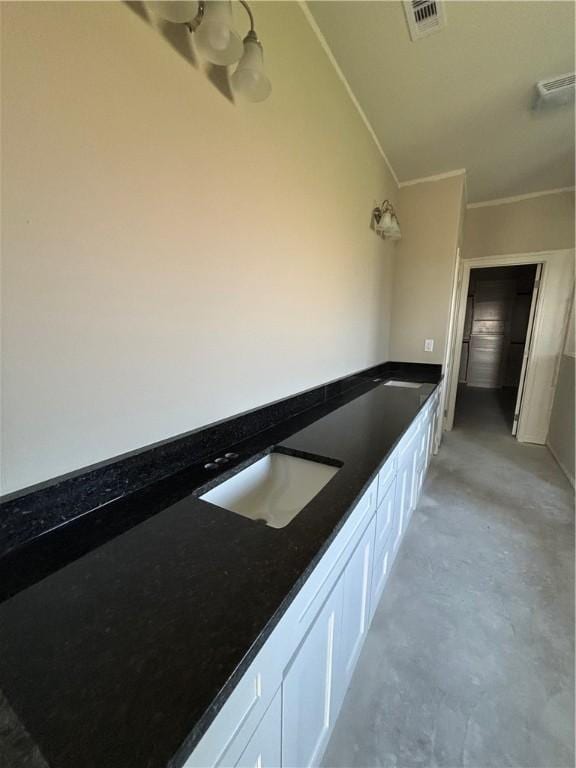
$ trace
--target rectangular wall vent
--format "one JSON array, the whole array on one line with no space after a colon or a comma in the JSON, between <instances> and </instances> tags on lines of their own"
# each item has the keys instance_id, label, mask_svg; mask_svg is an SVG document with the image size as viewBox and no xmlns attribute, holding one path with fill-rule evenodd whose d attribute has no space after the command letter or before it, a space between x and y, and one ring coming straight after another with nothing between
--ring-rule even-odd
<instances>
[{"instance_id":1,"label":"rectangular wall vent","mask_svg":"<svg viewBox=\"0 0 576 768\"><path fill-rule=\"evenodd\" d=\"M575 73L567 73L557 77L539 81L536 85L534 108L537 109L560 106L573 103L576 90L576 78Z\"/></svg>"},{"instance_id":2,"label":"rectangular wall vent","mask_svg":"<svg viewBox=\"0 0 576 768\"><path fill-rule=\"evenodd\" d=\"M446 22L445 13L443 0L404 0L404 7L411 39L415 41L422 38L439 31L446 26Z\"/></svg>"}]
</instances>

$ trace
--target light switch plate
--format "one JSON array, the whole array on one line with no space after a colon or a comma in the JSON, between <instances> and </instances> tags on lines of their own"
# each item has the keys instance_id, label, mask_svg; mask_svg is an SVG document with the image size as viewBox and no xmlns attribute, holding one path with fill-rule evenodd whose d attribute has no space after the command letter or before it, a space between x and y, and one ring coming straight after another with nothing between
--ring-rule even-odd
<instances>
[{"instance_id":1,"label":"light switch plate","mask_svg":"<svg viewBox=\"0 0 576 768\"><path fill-rule=\"evenodd\" d=\"M432 339L426 339L425 342L424 347L424 351L427 352L432 352L433 350L434 344L434 340Z\"/></svg>"}]
</instances>

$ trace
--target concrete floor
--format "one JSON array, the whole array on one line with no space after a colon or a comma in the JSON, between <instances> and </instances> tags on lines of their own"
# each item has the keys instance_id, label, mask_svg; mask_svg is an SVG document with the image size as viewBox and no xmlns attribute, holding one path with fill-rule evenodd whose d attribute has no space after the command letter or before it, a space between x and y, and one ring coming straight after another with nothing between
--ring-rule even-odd
<instances>
[{"instance_id":1,"label":"concrete floor","mask_svg":"<svg viewBox=\"0 0 576 768\"><path fill-rule=\"evenodd\" d=\"M488 390L463 390L458 399L455 430L445 436L439 455L433 459L419 506L414 514L376 615L323 761L323 766L373 768L377 766L469 768L574 768L574 503L571 487L545 447L518 444L509 434L509 400Z\"/></svg>"}]
</instances>

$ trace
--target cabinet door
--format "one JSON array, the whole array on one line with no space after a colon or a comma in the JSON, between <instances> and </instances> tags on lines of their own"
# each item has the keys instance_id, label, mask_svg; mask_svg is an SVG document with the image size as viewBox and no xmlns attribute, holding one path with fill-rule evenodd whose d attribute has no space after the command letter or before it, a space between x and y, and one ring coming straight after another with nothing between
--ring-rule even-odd
<instances>
[{"instance_id":1,"label":"cabinet door","mask_svg":"<svg viewBox=\"0 0 576 768\"><path fill-rule=\"evenodd\" d=\"M370 608L371 617L373 615L383 592L388 576L391 564L391 549L393 541L392 525L382 526L382 535L376 537L374 556L371 591ZM377 515L381 514L391 521L394 521L395 489L395 482L390 487L379 509Z\"/></svg>"},{"instance_id":2,"label":"cabinet door","mask_svg":"<svg viewBox=\"0 0 576 768\"><path fill-rule=\"evenodd\" d=\"M399 465L396 483L396 489L394 531L394 543L393 541L394 552L397 550L408 522L410 514L413 494L414 466L415 452L412 446L406 453Z\"/></svg>"},{"instance_id":3,"label":"cabinet door","mask_svg":"<svg viewBox=\"0 0 576 768\"><path fill-rule=\"evenodd\" d=\"M434 456L438 451L441 443L443 426L442 409L442 399L439 394L437 404L434 410L433 433L432 447Z\"/></svg>"},{"instance_id":4,"label":"cabinet door","mask_svg":"<svg viewBox=\"0 0 576 768\"><path fill-rule=\"evenodd\" d=\"M281 764L281 692L279 689L268 709L238 761L235 764L235 768L279 768Z\"/></svg>"},{"instance_id":5,"label":"cabinet door","mask_svg":"<svg viewBox=\"0 0 576 768\"><path fill-rule=\"evenodd\" d=\"M422 424L421 429L421 437L420 435L415 465L414 497L412 505L412 510L416 507L421 494L427 467L428 451L428 447L430 431L430 416L427 414L426 418Z\"/></svg>"},{"instance_id":6,"label":"cabinet door","mask_svg":"<svg viewBox=\"0 0 576 768\"><path fill-rule=\"evenodd\" d=\"M436 421L436 409L437 408L433 407L430 413L429 421L428 426L428 438L427 453L426 462L427 468L429 464L434 451L434 444Z\"/></svg>"},{"instance_id":7,"label":"cabinet door","mask_svg":"<svg viewBox=\"0 0 576 768\"><path fill-rule=\"evenodd\" d=\"M340 635L343 588L343 582L341 578L327 599L293 658L285 673L282 689L282 764L291 768L307 768L318 764L326 745L334 719L336 661L338 650L336 642Z\"/></svg>"},{"instance_id":8,"label":"cabinet door","mask_svg":"<svg viewBox=\"0 0 576 768\"><path fill-rule=\"evenodd\" d=\"M415 508L420 498L422 490L425 477L426 467L425 460L424 462L420 456L416 463L415 475L414 490L415 488L414 499L414 503L412 508L412 512Z\"/></svg>"},{"instance_id":9,"label":"cabinet door","mask_svg":"<svg viewBox=\"0 0 576 768\"><path fill-rule=\"evenodd\" d=\"M402 451L399 460L396 484L396 492L395 511L397 516L395 522L394 552L396 551L408 524L417 500L417 476L422 434L422 423L419 423L412 433L409 440L402 447Z\"/></svg>"},{"instance_id":10,"label":"cabinet door","mask_svg":"<svg viewBox=\"0 0 576 768\"><path fill-rule=\"evenodd\" d=\"M410 506L410 514L416 509L424 481L424 474L426 463L426 430L427 424L425 420L420 427L420 435L414 459L414 478L412 502Z\"/></svg>"},{"instance_id":11,"label":"cabinet door","mask_svg":"<svg viewBox=\"0 0 576 768\"><path fill-rule=\"evenodd\" d=\"M237 765L253 734L270 708L272 702L280 687L282 680L283 664L281 660L285 645L277 631L281 623L267 640L226 701L222 708L185 764L184 768L229 768ZM280 719L277 729L280 733Z\"/></svg>"},{"instance_id":12,"label":"cabinet door","mask_svg":"<svg viewBox=\"0 0 576 768\"><path fill-rule=\"evenodd\" d=\"M340 704L350 680L368 630L370 614L370 595L376 521L373 517L345 568L343 576L343 602L339 665L337 690Z\"/></svg>"},{"instance_id":13,"label":"cabinet door","mask_svg":"<svg viewBox=\"0 0 576 768\"><path fill-rule=\"evenodd\" d=\"M407 453L412 455L412 480L410 497L410 501L407 513L404 518L404 531L406 529L412 514L418 503L419 498L424 476L425 452L426 430L426 424L425 420L420 420L417 432L414 440L411 444Z\"/></svg>"}]
</instances>

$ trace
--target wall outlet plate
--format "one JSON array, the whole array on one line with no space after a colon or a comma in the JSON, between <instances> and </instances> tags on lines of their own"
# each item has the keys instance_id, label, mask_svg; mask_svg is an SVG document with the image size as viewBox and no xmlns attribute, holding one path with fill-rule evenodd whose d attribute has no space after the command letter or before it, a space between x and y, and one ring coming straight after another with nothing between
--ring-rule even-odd
<instances>
[{"instance_id":1,"label":"wall outlet plate","mask_svg":"<svg viewBox=\"0 0 576 768\"><path fill-rule=\"evenodd\" d=\"M434 344L434 340L432 339L426 339L425 342L424 347L424 351L427 352L432 352L433 350Z\"/></svg>"}]
</instances>

